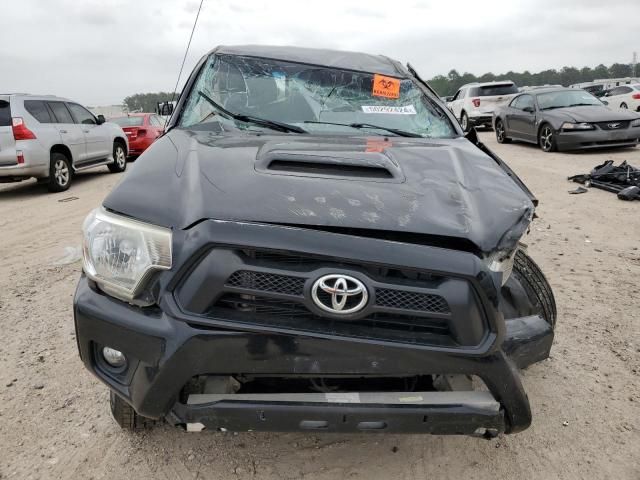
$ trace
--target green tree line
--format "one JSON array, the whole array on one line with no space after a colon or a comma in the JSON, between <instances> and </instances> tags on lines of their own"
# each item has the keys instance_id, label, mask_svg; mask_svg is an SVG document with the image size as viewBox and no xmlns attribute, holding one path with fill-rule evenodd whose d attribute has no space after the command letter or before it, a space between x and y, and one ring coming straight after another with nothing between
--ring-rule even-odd
<instances>
[{"instance_id":1,"label":"green tree line","mask_svg":"<svg viewBox=\"0 0 640 480\"><path fill-rule=\"evenodd\" d=\"M584 67L580 69L573 67L564 67L559 70L550 69L535 73L525 71L520 73L511 71L497 75L489 72L479 76L466 72L461 75L454 68L446 76L440 75L434 77L427 82L442 96L447 96L455 94L459 87L469 82L486 82L498 80L511 80L519 86L529 86L550 84L567 86L572 84L592 81L596 79L628 77L632 75L632 67L627 64L615 63L607 68L603 63L594 68Z\"/></svg>"},{"instance_id":2,"label":"green tree line","mask_svg":"<svg viewBox=\"0 0 640 480\"><path fill-rule=\"evenodd\" d=\"M160 102L171 101L173 94L170 92L159 92L155 93L140 93L128 96L123 100L129 112L155 112L157 103Z\"/></svg>"}]
</instances>

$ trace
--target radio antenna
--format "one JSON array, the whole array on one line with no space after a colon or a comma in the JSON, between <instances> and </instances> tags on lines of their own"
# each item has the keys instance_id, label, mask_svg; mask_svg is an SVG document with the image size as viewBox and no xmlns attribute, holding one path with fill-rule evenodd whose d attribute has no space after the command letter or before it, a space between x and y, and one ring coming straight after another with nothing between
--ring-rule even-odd
<instances>
[{"instance_id":1,"label":"radio antenna","mask_svg":"<svg viewBox=\"0 0 640 480\"><path fill-rule=\"evenodd\" d=\"M172 106L177 92L177 90L186 60L190 46L199 17L203 4L204 0L201 0L195 19L191 33L189 39L185 52L175 87L173 91L171 101ZM165 127L166 129L166 124L169 118L169 115L165 121Z\"/></svg>"}]
</instances>

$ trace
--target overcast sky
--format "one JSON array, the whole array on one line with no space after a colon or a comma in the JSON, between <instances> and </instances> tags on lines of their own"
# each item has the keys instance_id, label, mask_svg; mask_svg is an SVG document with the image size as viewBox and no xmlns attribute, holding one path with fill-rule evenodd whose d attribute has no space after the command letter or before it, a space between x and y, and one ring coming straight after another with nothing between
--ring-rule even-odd
<instances>
[{"instance_id":1,"label":"overcast sky","mask_svg":"<svg viewBox=\"0 0 640 480\"><path fill-rule=\"evenodd\" d=\"M548 68L630 62L633 50L640 51L640 0L478 0L464 1L442 0L273 0L269 2L254 0L205 0L185 68L181 85L199 58L216 45L254 43L334 48L379 53L412 63L425 78L454 69L480 74L490 71L498 73L528 69L533 72ZM138 92L169 91L173 88L200 0L0 0L0 92L24 92L61 95L91 106L121 103L125 96Z\"/></svg>"}]
</instances>

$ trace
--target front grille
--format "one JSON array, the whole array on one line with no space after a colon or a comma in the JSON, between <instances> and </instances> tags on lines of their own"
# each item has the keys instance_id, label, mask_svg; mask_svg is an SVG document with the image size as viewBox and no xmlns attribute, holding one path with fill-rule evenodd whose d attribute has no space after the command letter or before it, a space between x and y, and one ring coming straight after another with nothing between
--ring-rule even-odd
<instances>
[{"instance_id":1,"label":"front grille","mask_svg":"<svg viewBox=\"0 0 640 480\"><path fill-rule=\"evenodd\" d=\"M392 315L381 312L375 313L361 319L350 321L338 320L319 316L314 314L301 304L294 301L252 295L228 293L222 296L208 314L214 317L218 314L230 315L237 321L267 326L289 328L303 331L336 335L344 335L354 337L400 341L407 343L425 343L451 345L449 324L446 320L421 317L412 315L396 314Z\"/></svg>"},{"instance_id":2,"label":"front grille","mask_svg":"<svg viewBox=\"0 0 640 480\"><path fill-rule=\"evenodd\" d=\"M251 271L237 271L227 280L227 285L240 288L291 295L300 296L303 294L305 279L297 277Z\"/></svg>"},{"instance_id":3,"label":"front grille","mask_svg":"<svg viewBox=\"0 0 640 480\"><path fill-rule=\"evenodd\" d=\"M599 122L595 123L600 129L605 130L622 130L628 128L629 126L630 121L624 121L620 120L622 121ZM617 126L612 128L613 125L617 125Z\"/></svg>"},{"instance_id":4,"label":"front grille","mask_svg":"<svg viewBox=\"0 0 640 480\"><path fill-rule=\"evenodd\" d=\"M469 345L478 345L484 336L486 320L470 282L460 278L408 267L360 262L354 260L287 251L216 247L199 263L215 270L198 271L187 289L178 288L178 296L185 311L211 320L244 324L251 328L284 329L288 332L314 332L314 334L364 338L385 341L456 348ZM361 312L345 316L334 315L314 306L309 287L323 274L343 273L360 279L368 288L370 300Z\"/></svg>"},{"instance_id":5,"label":"front grille","mask_svg":"<svg viewBox=\"0 0 640 480\"><path fill-rule=\"evenodd\" d=\"M305 278L277 274L242 270L234 272L227 282L228 286L259 292L269 292L302 297L305 283ZM375 305L392 309L427 313L448 314L450 310L446 300L438 295L393 289L383 288L375 288Z\"/></svg>"},{"instance_id":6,"label":"front grille","mask_svg":"<svg viewBox=\"0 0 640 480\"><path fill-rule=\"evenodd\" d=\"M405 310L430 312L435 313L449 313L449 307L446 301L443 297L436 295L411 292L399 290L379 288L375 290L376 300L376 305L391 308Z\"/></svg>"}]
</instances>

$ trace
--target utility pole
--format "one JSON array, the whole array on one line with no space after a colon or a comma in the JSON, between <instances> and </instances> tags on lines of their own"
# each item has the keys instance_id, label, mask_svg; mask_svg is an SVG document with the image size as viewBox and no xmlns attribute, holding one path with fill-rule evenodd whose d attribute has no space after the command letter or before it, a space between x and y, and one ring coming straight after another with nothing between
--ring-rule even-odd
<instances>
[{"instance_id":1,"label":"utility pole","mask_svg":"<svg viewBox=\"0 0 640 480\"><path fill-rule=\"evenodd\" d=\"M636 68L638 52L634 51L632 57L632 76L635 77L636 75Z\"/></svg>"}]
</instances>

